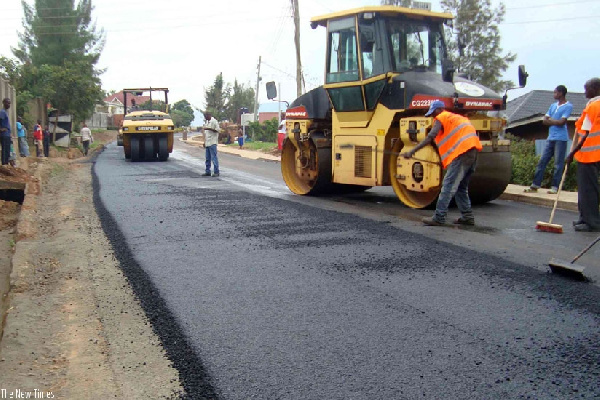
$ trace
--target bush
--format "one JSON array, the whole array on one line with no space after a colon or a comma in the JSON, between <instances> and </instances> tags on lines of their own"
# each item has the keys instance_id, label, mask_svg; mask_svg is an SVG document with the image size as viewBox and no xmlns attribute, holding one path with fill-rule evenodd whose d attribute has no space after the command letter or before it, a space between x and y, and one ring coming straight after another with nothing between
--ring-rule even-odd
<instances>
[{"instance_id":1,"label":"bush","mask_svg":"<svg viewBox=\"0 0 600 400\"><path fill-rule=\"evenodd\" d=\"M536 167L540 159L535 153L535 142L518 137L510 136L511 144L511 152L512 170L510 183L514 184L527 186L531 185ZM577 169L577 163L573 162L569 167L563 186L563 190L572 191L577 191L576 173ZM548 164L544 173L544 177L542 181L542 187L550 188L554 169L554 157Z\"/></svg>"},{"instance_id":2,"label":"bush","mask_svg":"<svg viewBox=\"0 0 600 400\"><path fill-rule=\"evenodd\" d=\"M266 121L261 124L257 122L251 122L249 123L247 131L251 139L255 141L272 142L277 142L277 134L278 124L277 119L273 118L273 119Z\"/></svg>"}]
</instances>

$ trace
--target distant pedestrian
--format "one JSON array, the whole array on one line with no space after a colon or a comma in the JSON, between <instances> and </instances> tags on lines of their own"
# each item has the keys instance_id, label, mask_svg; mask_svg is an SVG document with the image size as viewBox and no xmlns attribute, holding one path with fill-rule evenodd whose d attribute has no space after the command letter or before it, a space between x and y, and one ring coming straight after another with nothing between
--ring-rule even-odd
<instances>
[{"instance_id":1,"label":"distant pedestrian","mask_svg":"<svg viewBox=\"0 0 600 400\"><path fill-rule=\"evenodd\" d=\"M3 107L0 111L0 134L1 156L1 162L3 166L9 164L11 143L12 143L11 129L9 117L8 112L7 112L11 105L11 100L8 98L3 98Z\"/></svg>"},{"instance_id":2,"label":"distant pedestrian","mask_svg":"<svg viewBox=\"0 0 600 400\"><path fill-rule=\"evenodd\" d=\"M238 134L238 139L237 137L238 144L240 149L242 149L244 144L244 139L242 131L240 130Z\"/></svg>"},{"instance_id":3,"label":"distant pedestrian","mask_svg":"<svg viewBox=\"0 0 600 400\"><path fill-rule=\"evenodd\" d=\"M29 157L29 149L26 136L26 130L22 122L22 118L18 116L16 125L17 131L18 143L19 149L19 153L21 157Z\"/></svg>"},{"instance_id":4,"label":"distant pedestrian","mask_svg":"<svg viewBox=\"0 0 600 400\"><path fill-rule=\"evenodd\" d=\"M93 143L93 139L91 131L87 126L88 125L84 123L82 128L80 132L82 137L82 143L84 156L87 156L90 144Z\"/></svg>"},{"instance_id":5,"label":"distant pedestrian","mask_svg":"<svg viewBox=\"0 0 600 400\"><path fill-rule=\"evenodd\" d=\"M543 120L543 124L549 126L549 132L543 154L542 155L535 170L533 182L530 187L524 191L530 193L537 192L541 185L546 167L549 161L554 157L554 171L550 189L547 193L556 194L561 180L567 147L568 137L567 120L571 113L573 107L571 103L566 100L567 88L563 85L558 85L554 91L554 99L558 101L551 105Z\"/></svg>"},{"instance_id":6,"label":"distant pedestrian","mask_svg":"<svg viewBox=\"0 0 600 400\"><path fill-rule=\"evenodd\" d=\"M586 98L590 99L580 117L575 123L577 143L567 157L566 163L572 162L573 158L578 162L577 169L578 201L579 219L573 222L575 231L587 232L592 231L600 231L600 214L599 210L600 186L598 180L600 172L600 78L592 78L585 83L584 87Z\"/></svg>"},{"instance_id":7,"label":"distant pedestrian","mask_svg":"<svg viewBox=\"0 0 600 400\"><path fill-rule=\"evenodd\" d=\"M217 152L218 136L220 129L218 122L213 116L211 112L208 111L204 113L205 119L205 123L203 127L204 137L205 156L206 160L205 165L206 166L205 173L201 176L211 176L211 162L214 168L212 176L214 177L218 177L220 172Z\"/></svg>"},{"instance_id":8,"label":"distant pedestrian","mask_svg":"<svg viewBox=\"0 0 600 400\"><path fill-rule=\"evenodd\" d=\"M43 149L44 155L45 157L49 157L50 139L51 135L48 124L47 124L43 130Z\"/></svg>"},{"instance_id":9,"label":"distant pedestrian","mask_svg":"<svg viewBox=\"0 0 600 400\"><path fill-rule=\"evenodd\" d=\"M36 156L38 157L42 157L43 155L43 136L42 125L41 120L37 120L37 124L34 125L34 133L33 131L34 139L34 143L36 147Z\"/></svg>"},{"instance_id":10,"label":"distant pedestrian","mask_svg":"<svg viewBox=\"0 0 600 400\"><path fill-rule=\"evenodd\" d=\"M446 171L437 203L434 216L421 219L425 225L436 226L444 225L450 202L454 198L462 216L453 222L457 224L464 225L474 225L475 221L468 192L469 181L476 168L477 156L482 147L474 127L466 117L446 111L444 101L434 100L425 116L430 116L434 118L433 126L427 137L409 151L400 155L408 159L412 157L417 151L435 141L443 167Z\"/></svg>"}]
</instances>

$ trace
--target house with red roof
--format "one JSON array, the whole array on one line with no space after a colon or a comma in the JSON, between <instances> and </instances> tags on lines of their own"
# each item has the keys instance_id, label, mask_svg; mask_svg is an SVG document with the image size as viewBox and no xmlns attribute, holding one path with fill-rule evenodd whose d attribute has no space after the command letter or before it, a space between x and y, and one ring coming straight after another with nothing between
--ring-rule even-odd
<instances>
[{"instance_id":1,"label":"house with red roof","mask_svg":"<svg viewBox=\"0 0 600 400\"><path fill-rule=\"evenodd\" d=\"M124 105L124 96L123 91L120 91L104 98L104 102L107 107L107 112L112 115L117 114L124 114L125 108L129 109L134 103L139 106L151 99L150 96L135 96L131 93L128 94L127 99L127 103L128 104Z\"/></svg>"}]
</instances>

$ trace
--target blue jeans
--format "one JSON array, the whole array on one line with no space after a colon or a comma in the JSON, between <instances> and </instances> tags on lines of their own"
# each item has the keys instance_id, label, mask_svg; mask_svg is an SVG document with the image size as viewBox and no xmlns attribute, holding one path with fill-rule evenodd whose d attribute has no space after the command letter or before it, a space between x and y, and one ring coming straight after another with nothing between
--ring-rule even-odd
<instances>
[{"instance_id":1,"label":"blue jeans","mask_svg":"<svg viewBox=\"0 0 600 400\"><path fill-rule=\"evenodd\" d=\"M1 153L1 161L2 165L6 165L9 163L10 155L10 148L12 140L13 139L9 136L1 136L0 138L1 148L2 146Z\"/></svg>"},{"instance_id":2,"label":"blue jeans","mask_svg":"<svg viewBox=\"0 0 600 400\"><path fill-rule=\"evenodd\" d=\"M472 175L475 171L478 151L474 147L468 151L455 158L448 167L443 180L442 187L436 206L436 210L433 219L441 223L445 223L447 213L449 205L453 197L462 215L462 220L474 220L468 190L469 181Z\"/></svg>"},{"instance_id":3,"label":"blue jeans","mask_svg":"<svg viewBox=\"0 0 600 400\"><path fill-rule=\"evenodd\" d=\"M217 154L217 145L215 144L216 145L207 146L205 150L206 165L206 169L205 171L206 173L210 173L211 169L211 161L214 166L214 173L217 174L219 173L219 164Z\"/></svg>"},{"instance_id":4,"label":"blue jeans","mask_svg":"<svg viewBox=\"0 0 600 400\"><path fill-rule=\"evenodd\" d=\"M551 186L554 188L558 188L562 175L567 146L567 141L551 140L547 140L544 151L536 168L532 185L530 186L539 188L541 185L546 167L551 158L554 156L554 172Z\"/></svg>"}]
</instances>

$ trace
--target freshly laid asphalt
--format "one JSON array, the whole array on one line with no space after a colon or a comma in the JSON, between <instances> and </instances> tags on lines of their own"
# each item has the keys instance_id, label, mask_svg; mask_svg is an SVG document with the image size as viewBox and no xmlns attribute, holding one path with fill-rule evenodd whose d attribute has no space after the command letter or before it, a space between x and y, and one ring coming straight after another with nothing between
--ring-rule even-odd
<instances>
[{"instance_id":1,"label":"freshly laid asphalt","mask_svg":"<svg viewBox=\"0 0 600 400\"><path fill-rule=\"evenodd\" d=\"M558 195L548 193L548 188L539 189L536 193L526 193L525 190L528 186L509 184L504 192L499 198L503 200L507 200L548 207L553 207L556 199ZM219 144L217 149L220 152L237 155L241 157L252 159L259 159L280 162L280 156L245 149L241 149L237 147ZM558 197L557 208L573 211L577 211L577 192L573 192L561 191ZM187 140L181 140L187 144L198 146L202 144L199 137L190 136Z\"/></svg>"},{"instance_id":2,"label":"freshly laid asphalt","mask_svg":"<svg viewBox=\"0 0 600 400\"><path fill-rule=\"evenodd\" d=\"M597 383L600 372L600 288L584 283L566 282L546 273L479 252L459 247L384 223L243 190L224 179L203 178L176 153L168 163L131 163L124 160L120 150L111 145L98 157L94 169L95 203L107 234L126 273L174 365L179 369L188 398L265 399L528 398L596 398L600 393Z\"/></svg>"}]
</instances>

